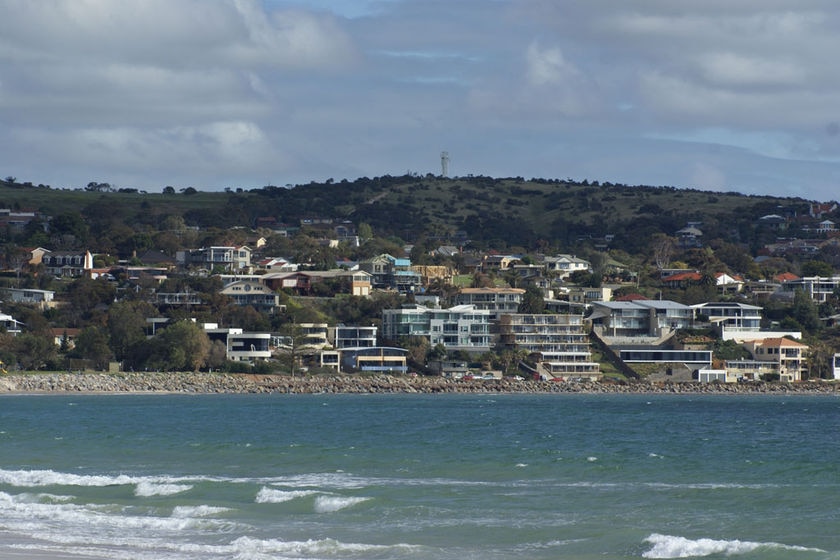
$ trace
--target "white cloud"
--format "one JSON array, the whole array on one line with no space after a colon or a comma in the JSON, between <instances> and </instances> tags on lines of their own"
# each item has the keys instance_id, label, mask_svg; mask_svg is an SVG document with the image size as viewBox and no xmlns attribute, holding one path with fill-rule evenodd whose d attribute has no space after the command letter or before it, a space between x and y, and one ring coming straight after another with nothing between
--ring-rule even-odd
<instances>
[{"instance_id":1,"label":"white cloud","mask_svg":"<svg viewBox=\"0 0 840 560\"><path fill-rule=\"evenodd\" d=\"M0 0L0 120L7 134L0 139L1 172L37 182L86 184L91 179L118 183L117 176L151 185L171 184L180 178L195 186L307 182L314 178L439 170L439 152L447 148L459 173L588 178L630 183L691 184L696 180L764 191L770 185L830 185L840 176L836 102L840 81L832 54L840 49L840 12L832 0L709 0L691 3L664 0L561 2L546 0L453 1L431 0L316 2L293 0Z\"/></svg>"}]
</instances>

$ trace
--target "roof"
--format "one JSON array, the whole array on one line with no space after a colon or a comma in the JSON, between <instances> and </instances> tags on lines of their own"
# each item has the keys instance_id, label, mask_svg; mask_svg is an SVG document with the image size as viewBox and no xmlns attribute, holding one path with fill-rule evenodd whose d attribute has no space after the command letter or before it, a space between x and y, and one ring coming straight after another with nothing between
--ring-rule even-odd
<instances>
[{"instance_id":1,"label":"roof","mask_svg":"<svg viewBox=\"0 0 840 560\"><path fill-rule=\"evenodd\" d=\"M509 294L524 294L526 290L519 288L502 287L498 288L492 287L480 287L476 288L461 288L459 292L467 294L491 293L502 294L502 293Z\"/></svg>"},{"instance_id":2,"label":"roof","mask_svg":"<svg viewBox=\"0 0 840 560\"><path fill-rule=\"evenodd\" d=\"M702 279L702 275L696 272L690 271L689 272L679 273L673 274L662 279L663 282L688 281L698 281Z\"/></svg>"},{"instance_id":3,"label":"roof","mask_svg":"<svg viewBox=\"0 0 840 560\"><path fill-rule=\"evenodd\" d=\"M808 346L787 338L779 337L775 337L773 338L767 338L756 341L756 345L767 347L778 347L801 348L808 348Z\"/></svg>"},{"instance_id":4,"label":"roof","mask_svg":"<svg viewBox=\"0 0 840 560\"><path fill-rule=\"evenodd\" d=\"M793 281L798 280L801 278L793 273L787 272L777 274L777 275L773 277L774 280L782 282Z\"/></svg>"}]
</instances>

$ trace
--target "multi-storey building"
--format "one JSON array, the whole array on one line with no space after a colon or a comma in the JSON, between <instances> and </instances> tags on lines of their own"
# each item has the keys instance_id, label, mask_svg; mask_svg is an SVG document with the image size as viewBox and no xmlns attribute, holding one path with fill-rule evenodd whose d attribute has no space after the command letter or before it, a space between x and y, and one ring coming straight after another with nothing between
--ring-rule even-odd
<instances>
[{"instance_id":1,"label":"multi-storey building","mask_svg":"<svg viewBox=\"0 0 840 560\"><path fill-rule=\"evenodd\" d=\"M420 336L427 338L433 347L440 344L450 350L462 350L474 352L489 351L491 344L489 311L478 309L472 305L459 305L446 309L432 309L415 304L398 309L383 309L382 336L387 340L397 340L403 337Z\"/></svg>"},{"instance_id":2,"label":"multi-storey building","mask_svg":"<svg viewBox=\"0 0 840 560\"><path fill-rule=\"evenodd\" d=\"M802 374L806 367L806 353L809 347L805 345L787 338L767 338L745 342L744 346L752 355L754 360L761 362L770 362L774 364L781 381L793 382L802 380Z\"/></svg>"},{"instance_id":3,"label":"multi-storey building","mask_svg":"<svg viewBox=\"0 0 840 560\"><path fill-rule=\"evenodd\" d=\"M490 320L494 320L498 319L500 315L505 314L516 313L522 300L525 290L517 288L487 288L462 288L456 296L455 300L458 305L472 305L477 309L487 310L490 311Z\"/></svg>"},{"instance_id":4,"label":"multi-storey building","mask_svg":"<svg viewBox=\"0 0 840 560\"><path fill-rule=\"evenodd\" d=\"M246 246L213 246L183 251L178 251L176 255L176 261L178 265L187 267L194 266L211 270L218 267L230 272L247 269L251 266L251 249Z\"/></svg>"},{"instance_id":5,"label":"multi-storey building","mask_svg":"<svg viewBox=\"0 0 840 560\"><path fill-rule=\"evenodd\" d=\"M387 289L393 289L405 294L415 293L421 284L421 275L412 269L410 259L394 257L388 254L384 254L364 260L359 263L359 269L370 274L372 278L371 282L374 288Z\"/></svg>"},{"instance_id":6,"label":"multi-storey building","mask_svg":"<svg viewBox=\"0 0 840 560\"><path fill-rule=\"evenodd\" d=\"M635 300L627 301L592 302L593 312L589 318L602 335L613 337L659 337L677 329L692 328L694 323L694 309L690 306L667 300Z\"/></svg>"},{"instance_id":7,"label":"multi-storey building","mask_svg":"<svg viewBox=\"0 0 840 560\"><path fill-rule=\"evenodd\" d=\"M598 363L593 361L587 331L581 315L571 314L503 314L499 321L499 344L506 348L526 351L531 355L536 355L544 371L554 377L583 377L596 380L601 377Z\"/></svg>"},{"instance_id":8,"label":"multi-storey building","mask_svg":"<svg viewBox=\"0 0 840 560\"><path fill-rule=\"evenodd\" d=\"M823 303L830 297L832 297L840 286L840 276L824 277L813 276L794 279L782 282L774 297L792 300L797 290L801 290L813 300L818 303Z\"/></svg>"},{"instance_id":9,"label":"multi-storey building","mask_svg":"<svg viewBox=\"0 0 840 560\"><path fill-rule=\"evenodd\" d=\"M376 346L378 330L377 326L358 326L336 325L338 326L329 328L329 337L332 342L333 347L337 349L350 348L372 347Z\"/></svg>"},{"instance_id":10,"label":"multi-storey building","mask_svg":"<svg viewBox=\"0 0 840 560\"><path fill-rule=\"evenodd\" d=\"M232 299L234 303L240 306L250 306L257 310L273 313L276 309L280 307L278 294L260 282L248 280L243 280L230 283L222 289L220 293Z\"/></svg>"}]
</instances>

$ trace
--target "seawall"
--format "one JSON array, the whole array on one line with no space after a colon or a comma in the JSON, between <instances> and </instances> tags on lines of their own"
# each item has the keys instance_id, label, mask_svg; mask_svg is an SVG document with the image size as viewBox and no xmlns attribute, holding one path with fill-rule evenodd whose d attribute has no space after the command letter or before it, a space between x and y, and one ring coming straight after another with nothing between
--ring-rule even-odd
<instances>
[{"instance_id":1,"label":"seawall","mask_svg":"<svg viewBox=\"0 0 840 560\"><path fill-rule=\"evenodd\" d=\"M224 393L271 393L294 394L344 393L359 394L394 393L480 393L484 394L501 393L627 393L746 394L809 393L840 394L840 384L828 382L778 383L707 384L695 383L562 383L543 381L522 381L513 379L489 380L455 380L439 377L409 377L382 375L319 375L296 377L281 375L256 375L234 374L144 372L111 374L99 373L42 373L0 375L0 393L190 393L201 394Z\"/></svg>"}]
</instances>

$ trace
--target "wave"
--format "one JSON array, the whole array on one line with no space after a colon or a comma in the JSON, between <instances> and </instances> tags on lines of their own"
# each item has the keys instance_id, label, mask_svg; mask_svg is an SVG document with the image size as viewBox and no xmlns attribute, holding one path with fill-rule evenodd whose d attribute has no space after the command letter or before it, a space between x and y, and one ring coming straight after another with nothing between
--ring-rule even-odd
<instances>
[{"instance_id":1,"label":"wave","mask_svg":"<svg viewBox=\"0 0 840 560\"><path fill-rule=\"evenodd\" d=\"M231 549L237 553L237 558L242 557L252 558L256 555L274 558L279 554L297 557L325 556L332 557L341 557L350 553L386 552L395 549L406 549L417 548L416 545L401 544L389 545L379 545L355 543L347 543L332 539L325 539L301 541L284 541L276 539L258 539L250 537L239 537L231 543Z\"/></svg>"},{"instance_id":2,"label":"wave","mask_svg":"<svg viewBox=\"0 0 840 560\"><path fill-rule=\"evenodd\" d=\"M825 552L819 549L787 545L771 542L755 542L735 540L718 540L705 538L693 540L682 537L658 534L653 534L646 538L645 542L654 545L651 549L643 554L643 558L658 559L670 559L708 556L714 554L735 555L748 553L760 549L777 549L795 551Z\"/></svg>"},{"instance_id":3,"label":"wave","mask_svg":"<svg viewBox=\"0 0 840 560\"><path fill-rule=\"evenodd\" d=\"M230 508L218 506L199 505L197 506L178 506L174 507L171 517L176 518L185 518L204 517L216 515L230 511Z\"/></svg>"},{"instance_id":4,"label":"wave","mask_svg":"<svg viewBox=\"0 0 840 560\"><path fill-rule=\"evenodd\" d=\"M189 490L194 487L191 485L183 484L161 483L146 481L142 481L136 484L135 495L138 497L165 496L178 494Z\"/></svg>"},{"instance_id":5,"label":"wave","mask_svg":"<svg viewBox=\"0 0 840 560\"><path fill-rule=\"evenodd\" d=\"M355 505L370 500L370 498L363 497L322 496L317 497L315 501L315 511L319 513L332 513Z\"/></svg>"},{"instance_id":6,"label":"wave","mask_svg":"<svg viewBox=\"0 0 840 560\"><path fill-rule=\"evenodd\" d=\"M256 503L281 503L293 500L299 498L317 494L317 492L312 490L295 490L291 491L287 490L283 490L272 488L265 487L261 488L256 497Z\"/></svg>"}]
</instances>

